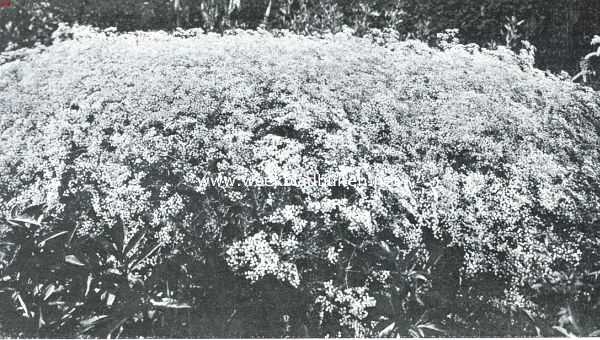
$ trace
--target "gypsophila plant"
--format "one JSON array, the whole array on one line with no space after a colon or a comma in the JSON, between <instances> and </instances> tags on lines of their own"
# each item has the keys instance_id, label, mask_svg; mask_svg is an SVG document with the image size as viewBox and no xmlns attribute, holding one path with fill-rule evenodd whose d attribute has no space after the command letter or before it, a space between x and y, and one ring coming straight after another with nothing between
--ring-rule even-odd
<instances>
[{"instance_id":1,"label":"gypsophila plant","mask_svg":"<svg viewBox=\"0 0 600 340\"><path fill-rule=\"evenodd\" d=\"M451 48L459 44L460 42L458 37L459 33L459 29L447 29L442 32L436 34L436 46L444 50Z\"/></svg>"},{"instance_id":2,"label":"gypsophila plant","mask_svg":"<svg viewBox=\"0 0 600 340\"><path fill-rule=\"evenodd\" d=\"M596 271L600 206L600 137L598 133L600 105L596 92L537 70L506 47L493 50L458 43L456 29L440 35L440 51L418 41L400 41L386 29L360 38L344 32L325 31L319 38L239 30L226 34L139 32L123 34L86 27L62 28L53 45L0 64L0 214L7 220L30 205L45 204L42 232L16 242L16 246L37 243L57 234L46 246L56 247L62 265L71 268L57 278L52 266L42 266L30 275L44 278L41 289L10 275L5 284L27 293L27 316L41 335L182 337L383 336L473 336L554 335L556 305L544 305L532 289L532 284L550 282L561 273L591 273ZM66 287L68 301L86 306L65 325L50 320L39 328L39 308L46 309L46 289L57 280ZM313 174L355 177L353 184L268 185L264 183ZM24 309L12 292L0 295L12 307L7 313L21 317ZM218 177L255 179L252 185L208 181ZM63 246L71 236L79 245L74 252ZM577 298L578 308L585 310L586 299ZM590 334L595 328L587 325L580 334ZM338 24L333 15L324 27ZM50 261L36 249L36 259ZM569 332L577 330L563 322Z\"/></svg>"},{"instance_id":3,"label":"gypsophila plant","mask_svg":"<svg viewBox=\"0 0 600 340\"><path fill-rule=\"evenodd\" d=\"M249 280L254 282L268 275L272 275L282 282L288 283L294 287L298 287L300 280L298 272L295 264L282 260L279 252L291 252L295 251L298 245L296 240L292 238L284 240L280 240L278 234L272 234L268 237L263 231L259 233L247 238L242 242L234 243L231 248L227 251L227 263L234 271L242 273Z\"/></svg>"}]
</instances>

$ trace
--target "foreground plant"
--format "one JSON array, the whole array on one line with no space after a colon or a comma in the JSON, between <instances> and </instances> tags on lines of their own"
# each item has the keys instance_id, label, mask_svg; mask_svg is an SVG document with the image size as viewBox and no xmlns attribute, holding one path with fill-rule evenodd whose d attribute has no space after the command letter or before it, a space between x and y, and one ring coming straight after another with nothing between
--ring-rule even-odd
<instances>
[{"instance_id":1,"label":"foreground plant","mask_svg":"<svg viewBox=\"0 0 600 340\"><path fill-rule=\"evenodd\" d=\"M164 290L164 279L160 272L161 263L150 267L143 266L144 262L159 251L159 246L152 246L145 237L145 232L141 231L128 240L123 239L123 225L114 226L110 238L94 237L77 237L74 230L66 231L44 222L44 206L30 206L19 214L5 220L2 226L10 229L3 245L9 258L2 271L2 294L9 294L21 321L27 330L38 336L72 336L75 331L80 334L94 334L102 336L118 336L128 327L133 327L137 324L151 324L156 317L166 309L188 309L189 305L178 301Z\"/></svg>"}]
</instances>

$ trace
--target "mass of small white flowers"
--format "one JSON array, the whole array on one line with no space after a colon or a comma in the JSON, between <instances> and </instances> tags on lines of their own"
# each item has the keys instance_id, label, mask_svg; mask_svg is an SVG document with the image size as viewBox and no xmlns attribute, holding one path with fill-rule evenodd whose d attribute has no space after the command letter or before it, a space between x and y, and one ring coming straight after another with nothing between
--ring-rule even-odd
<instances>
[{"instance_id":1,"label":"mass of small white flowers","mask_svg":"<svg viewBox=\"0 0 600 340\"><path fill-rule=\"evenodd\" d=\"M536 305L523 294L522 290L522 284L518 282L512 281L509 287L505 289L503 298L495 301L498 306L506 311L510 310L514 310L514 308L518 308L525 311L535 311Z\"/></svg>"},{"instance_id":2,"label":"mass of small white flowers","mask_svg":"<svg viewBox=\"0 0 600 340\"><path fill-rule=\"evenodd\" d=\"M327 253L327 259L331 264L335 264L338 262L339 254L341 250L342 249L336 249L336 247L332 246L328 248Z\"/></svg>"},{"instance_id":3,"label":"mass of small white flowers","mask_svg":"<svg viewBox=\"0 0 600 340\"><path fill-rule=\"evenodd\" d=\"M370 273L370 278L371 278L376 281L383 284L387 283L391 276L391 272L388 270L375 270Z\"/></svg>"},{"instance_id":4,"label":"mass of small white flowers","mask_svg":"<svg viewBox=\"0 0 600 340\"><path fill-rule=\"evenodd\" d=\"M376 226L372 218L370 210L365 209L354 206L345 206L340 208L341 211L344 216L350 223L349 230L355 233L362 231L369 235L374 235L376 230Z\"/></svg>"},{"instance_id":5,"label":"mass of small white flowers","mask_svg":"<svg viewBox=\"0 0 600 340\"><path fill-rule=\"evenodd\" d=\"M280 281L289 283L292 287L298 287L300 283L300 276L295 264L288 261L282 260L280 255L283 248L287 251L292 250L297 247L297 241L290 239L280 240L277 234L268 235L263 230L256 234L242 241L236 242L226 251L226 260L228 265L233 271L242 275L253 283L269 275L275 277Z\"/></svg>"},{"instance_id":6,"label":"mass of small white flowers","mask_svg":"<svg viewBox=\"0 0 600 340\"><path fill-rule=\"evenodd\" d=\"M394 236L404 240L407 247L406 251L419 248L422 243L423 230L410 222L406 216L402 216L392 221L391 226L392 232Z\"/></svg>"},{"instance_id":7,"label":"mass of small white flowers","mask_svg":"<svg viewBox=\"0 0 600 340\"><path fill-rule=\"evenodd\" d=\"M353 287L342 289L335 286L331 280L324 283L322 295L318 296L315 302L320 306L320 319L323 320L325 316L336 317L341 325L354 329L356 336L363 336L366 330L360 321L364 320L369 314L368 309L376 306L376 300L368 294L368 289L365 287Z\"/></svg>"},{"instance_id":8,"label":"mass of small white flowers","mask_svg":"<svg viewBox=\"0 0 600 340\"><path fill-rule=\"evenodd\" d=\"M322 214L324 221L327 225L331 224L331 213L337 209L339 209L344 206L348 205L348 201L345 199L333 199L327 198L319 201L313 200L308 202L307 210L317 213Z\"/></svg>"},{"instance_id":9,"label":"mass of small white flowers","mask_svg":"<svg viewBox=\"0 0 600 340\"><path fill-rule=\"evenodd\" d=\"M294 257L306 250L321 257L327 267L341 262L341 245L329 244L337 226L348 225L356 242L370 242L393 233L401 252L426 249L425 229L465 251L461 277L511 276L511 284L520 287L532 277L553 276L556 267L578 268L598 242L590 233L597 224L600 202L597 190L600 165L595 147L600 141L587 115L600 110L598 94L531 72L522 72L511 50L462 49L453 30L438 36L444 53L417 41L398 42L393 51L356 38L334 41L294 36L266 40L255 36L193 36L185 39L164 33L93 35L54 44L35 57L0 65L0 214L6 215L12 207L47 202L56 217L77 227L77 236L104 236L120 220L127 228L127 241L137 230L147 230L151 240L167 247L182 247L180 235L193 235L185 244L213 242L228 249L225 259L232 270L253 282L269 276L298 287L300 280ZM282 177L314 173L364 174L397 179L401 185L376 188L361 186L347 190L311 186L267 189L255 198L245 187L214 194L201 181L216 171L229 176ZM247 227L253 223L266 226L264 231L247 238ZM307 264L306 269L326 272L319 261ZM225 237L224 226L237 224L233 235ZM521 304L519 292L507 291L506 295ZM348 306L345 315L363 315ZM335 291L323 300L335 303ZM270 228L285 231L282 235L271 234ZM377 279L385 280L385 273L373 273ZM343 294L354 296L352 292L338 289Z\"/></svg>"},{"instance_id":10,"label":"mass of small white flowers","mask_svg":"<svg viewBox=\"0 0 600 340\"><path fill-rule=\"evenodd\" d=\"M158 229L157 236L158 243L164 246L175 246L183 240L183 235L174 222L176 217L183 212L185 207L183 199L179 194L174 194L160 203L160 206L152 212L152 216L151 225Z\"/></svg>"},{"instance_id":11,"label":"mass of small white flowers","mask_svg":"<svg viewBox=\"0 0 600 340\"><path fill-rule=\"evenodd\" d=\"M282 224L291 223L291 227L295 235L299 235L303 231L306 226L308 222L298 216L302 213L302 207L295 205L285 205L284 207L280 208L267 218L265 222Z\"/></svg>"}]
</instances>

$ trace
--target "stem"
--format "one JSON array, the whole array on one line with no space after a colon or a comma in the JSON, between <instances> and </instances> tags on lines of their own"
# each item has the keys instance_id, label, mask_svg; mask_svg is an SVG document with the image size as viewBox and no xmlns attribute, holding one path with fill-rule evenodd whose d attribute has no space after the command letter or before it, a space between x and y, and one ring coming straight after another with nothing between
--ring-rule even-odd
<instances>
[{"instance_id":1,"label":"stem","mask_svg":"<svg viewBox=\"0 0 600 340\"><path fill-rule=\"evenodd\" d=\"M264 15L263 24L266 25L267 25L271 10L272 6L272 0L269 0L267 8Z\"/></svg>"},{"instance_id":2,"label":"stem","mask_svg":"<svg viewBox=\"0 0 600 340\"><path fill-rule=\"evenodd\" d=\"M176 27L181 27L181 4L180 0L174 0L174 4L173 6L176 16Z\"/></svg>"}]
</instances>

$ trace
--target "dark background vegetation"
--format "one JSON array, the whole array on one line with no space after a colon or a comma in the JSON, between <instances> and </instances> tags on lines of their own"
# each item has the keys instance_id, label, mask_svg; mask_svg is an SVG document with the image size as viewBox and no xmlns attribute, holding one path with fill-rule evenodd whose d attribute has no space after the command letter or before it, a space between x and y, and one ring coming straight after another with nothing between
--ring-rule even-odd
<instances>
[{"instance_id":1,"label":"dark background vegetation","mask_svg":"<svg viewBox=\"0 0 600 340\"><path fill-rule=\"evenodd\" d=\"M428 40L446 28L459 28L462 41L478 43L482 45L509 44L516 48L520 47L519 40L529 40L538 48L537 67L551 69L555 71L566 70L572 73L578 71L578 61L588 50L591 37L600 32L600 2L595 0L486 0L482 1L460 0L238 0L111 0L104 1L86 0L53 0L47 1L13 0L15 8L2 10L0 16L0 50L6 48L11 42L17 46L31 45L37 42L50 43L50 34L60 22L87 24L103 28L114 27L121 31L142 30L171 30L179 26L184 28L201 27L207 30L218 31L229 28L255 28L261 24L274 28L284 28L303 33L327 30L333 31L340 30L343 25L348 25L361 34L370 28L392 28L398 30L402 37L413 37Z\"/></svg>"}]
</instances>

